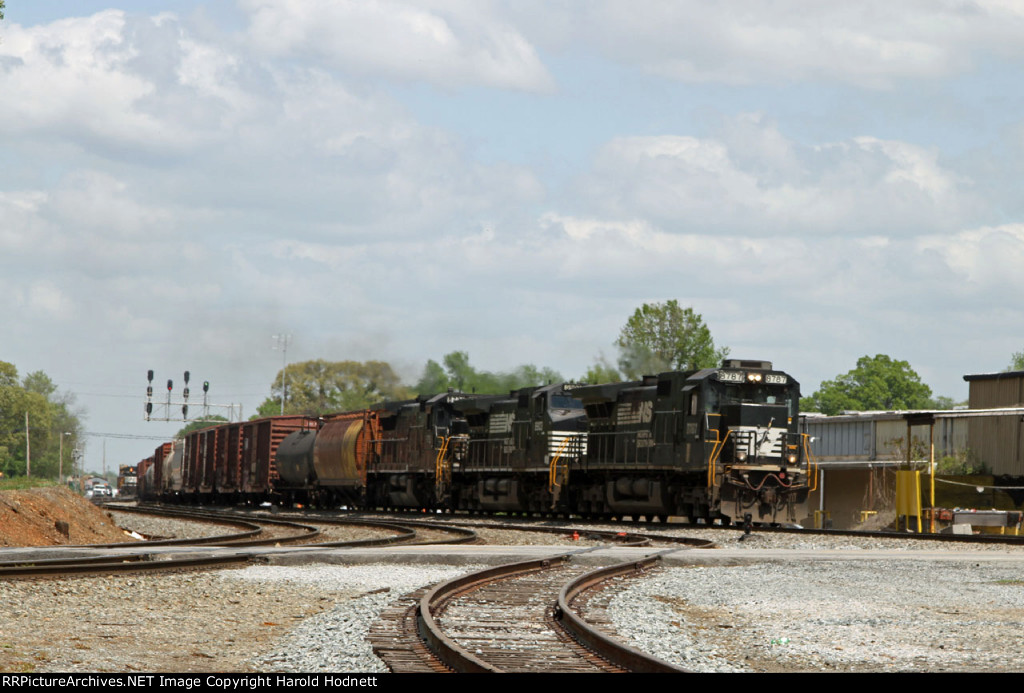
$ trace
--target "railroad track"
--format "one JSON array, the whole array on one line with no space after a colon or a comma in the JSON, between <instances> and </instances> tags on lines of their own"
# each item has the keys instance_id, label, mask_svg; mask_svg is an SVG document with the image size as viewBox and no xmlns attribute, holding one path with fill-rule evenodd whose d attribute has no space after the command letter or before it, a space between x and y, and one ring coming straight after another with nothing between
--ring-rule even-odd
<instances>
[{"instance_id":1,"label":"railroad track","mask_svg":"<svg viewBox=\"0 0 1024 693\"><path fill-rule=\"evenodd\" d=\"M235 566L258 560L264 554L245 550L256 547L301 544L310 549L324 548L380 546L414 542L418 537L417 530L408 523L387 522L358 519L316 518L315 524L359 526L388 531L390 536L343 541L310 542L322 534L319 527L302 522L227 512L202 511L153 507L137 508L119 506L112 509L122 512L135 512L179 519L208 522L232 527L241 531L189 539L165 539L135 543L99 544L76 546L43 547L28 555L21 549L12 560L0 560L0 578L30 578L138 571L161 571ZM470 542L476 538L472 531L462 528L449 528L446 540L435 543ZM180 555L159 549L194 548L190 555ZM109 549L112 553L97 555L82 555L99 549Z\"/></svg>"},{"instance_id":2,"label":"railroad track","mask_svg":"<svg viewBox=\"0 0 1024 693\"><path fill-rule=\"evenodd\" d=\"M375 651L394 672L572 672L577 673L678 672L682 669L623 645L588 622L578 611L589 593L610 578L650 569L660 558L622 564L596 571L572 562L573 553L554 558L510 564L473 573L419 592L415 604L395 604L369 633Z\"/></svg>"}]
</instances>

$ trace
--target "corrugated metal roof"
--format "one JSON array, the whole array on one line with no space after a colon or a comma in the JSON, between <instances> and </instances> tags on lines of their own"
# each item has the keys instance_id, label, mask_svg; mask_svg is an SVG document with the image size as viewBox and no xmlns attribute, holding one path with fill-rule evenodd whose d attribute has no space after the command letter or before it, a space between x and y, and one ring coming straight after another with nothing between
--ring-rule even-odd
<instances>
[{"instance_id":1,"label":"corrugated metal roof","mask_svg":"<svg viewBox=\"0 0 1024 693\"><path fill-rule=\"evenodd\" d=\"M1008 371L1002 372L980 374L972 374L964 375L963 379L969 382L973 381L992 380L997 380L1007 378L1017 378L1024 377L1024 371Z\"/></svg>"}]
</instances>

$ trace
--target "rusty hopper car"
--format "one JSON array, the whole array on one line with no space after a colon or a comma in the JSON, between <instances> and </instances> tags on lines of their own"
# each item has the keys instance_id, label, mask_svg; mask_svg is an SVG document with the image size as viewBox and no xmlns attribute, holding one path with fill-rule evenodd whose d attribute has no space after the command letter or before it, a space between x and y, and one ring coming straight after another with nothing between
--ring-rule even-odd
<instances>
[{"instance_id":1,"label":"rusty hopper car","mask_svg":"<svg viewBox=\"0 0 1024 693\"><path fill-rule=\"evenodd\" d=\"M188 499L195 497L209 498L215 487L215 471L218 454L218 438L223 436L219 427L213 426L188 433L183 440L182 493Z\"/></svg>"},{"instance_id":2,"label":"rusty hopper car","mask_svg":"<svg viewBox=\"0 0 1024 693\"><path fill-rule=\"evenodd\" d=\"M517 512L537 512L568 511L567 498L561 494L570 467L578 465L586 449L585 416L582 403L573 397L566 383L516 390L508 396L487 397L460 401L455 406L466 416L469 432L464 454L456 452L453 464L453 508L474 509Z\"/></svg>"},{"instance_id":3,"label":"rusty hopper car","mask_svg":"<svg viewBox=\"0 0 1024 693\"><path fill-rule=\"evenodd\" d=\"M733 522L755 521L774 522L796 521L800 506L805 503L812 479L805 438L798 431L799 384L787 374L773 369L770 362L725 360L720 368L686 372L668 372L636 382L581 387L575 394L585 403L588 419L588 447L585 465L571 476L574 507L584 515L665 517L679 514L694 520Z\"/></svg>"},{"instance_id":4,"label":"rusty hopper car","mask_svg":"<svg viewBox=\"0 0 1024 693\"><path fill-rule=\"evenodd\" d=\"M216 457L214 467L214 484L218 498L225 500L237 498L241 491L241 452L243 423L233 423L218 426L217 431Z\"/></svg>"}]
</instances>

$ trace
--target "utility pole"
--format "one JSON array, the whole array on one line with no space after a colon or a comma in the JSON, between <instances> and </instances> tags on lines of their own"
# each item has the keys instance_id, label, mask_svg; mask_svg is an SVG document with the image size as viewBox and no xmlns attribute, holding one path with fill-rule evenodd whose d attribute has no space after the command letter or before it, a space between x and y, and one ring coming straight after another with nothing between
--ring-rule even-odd
<instances>
[{"instance_id":1,"label":"utility pole","mask_svg":"<svg viewBox=\"0 0 1024 693\"><path fill-rule=\"evenodd\" d=\"M59 448L59 480L61 485L65 485L65 481L63 477L63 441L65 437L73 434L70 432L61 432L59 438L60 445Z\"/></svg>"},{"instance_id":2,"label":"utility pole","mask_svg":"<svg viewBox=\"0 0 1024 693\"><path fill-rule=\"evenodd\" d=\"M286 376L287 360L287 350L292 338L292 334L283 333L271 336L275 341L274 350L281 350L283 355L282 358L282 385L280 411L282 416L284 413L284 405L286 396L287 382Z\"/></svg>"},{"instance_id":3,"label":"utility pole","mask_svg":"<svg viewBox=\"0 0 1024 693\"><path fill-rule=\"evenodd\" d=\"M29 419L29 415L26 410L25 417L26 452L26 477L31 478L31 461L30 452Z\"/></svg>"}]
</instances>

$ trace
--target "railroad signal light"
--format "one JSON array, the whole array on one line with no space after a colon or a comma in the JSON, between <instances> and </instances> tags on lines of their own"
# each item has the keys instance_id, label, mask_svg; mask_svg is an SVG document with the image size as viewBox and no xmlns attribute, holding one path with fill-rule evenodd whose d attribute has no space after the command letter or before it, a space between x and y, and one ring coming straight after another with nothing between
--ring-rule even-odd
<instances>
[{"instance_id":1,"label":"railroad signal light","mask_svg":"<svg viewBox=\"0 0 1024 693\"><path fill-rule=\"evenodd\" d=\"M151 402L147 402L145 407L147 415L148 415L152 414L152 410L153 406Z\"/></svg>"},{"instance_id":2,"label":"railroad signal light","mask_svg":"<svg viewBox=\"0 0 1024 693\"><path fill-rule=\"evenodd\" d=\"M188 406L189 405L185 404L182 406L182 410L183 418L187 419L188 411Z\"/></svg>"},{"instance_id":3,"label":"railroad signal light","mask_svg":"<svg viewBox=\"0 0 1024 693\"><path fill-rule=\"evenodd\" d=\"M185 372L184 370L184 381L186 384L186 386L189 382L190 378L190 372L186 370Z\"/></svg>"},{"instance_id":4,"label":"railroad signal light","mask_svg":"<svg viewBox=\"0 0 1024 693\"><path fill-rule=\"evenodd\" d=\"M173 381L170 379L168 379L167 384L167 391L170 392L173 390Z\"/></svg>"},{"instance_id":5,"label":"railroad signal light","mask_svg":"<svg viewBox=\"0 0 1024 693\"><path fill-rule=\"evenodd\" d=\"M203 386L203 393L207 393L209 389L209 381L204 381Z\"/></svg>"},{"instance_id":6,"label":"railroad signal light","mask_svg":"<svg viewBox=\"0 0 1024 693\"><path fill-rule=\"evenodd\" d=\"M147 397L151 397L153 393L153 389L151 385L150 385L148 386L147 387Z\"/></svg>"},{"instance_id":7,"label":"railroad signal light","mask_svg":"<svg viewBox=\"0 0 1024 693\"><path fill-rule=\"evenodd\" d=\"M183 396L185 400L187 400L189 396L189 388L186 386L183 391Z\"/></svg>"},{"instance_id":8,"label":"railroad signal light","mask_svg":"<svg viewBox=\"0 0 1024 693\"><path fill-rule=\"evenodd\" d=\"M154 371L150 369L150 370L147 371L147 374L148 382L152 383L154 376Z\"/></svg>"}]
</instances>

